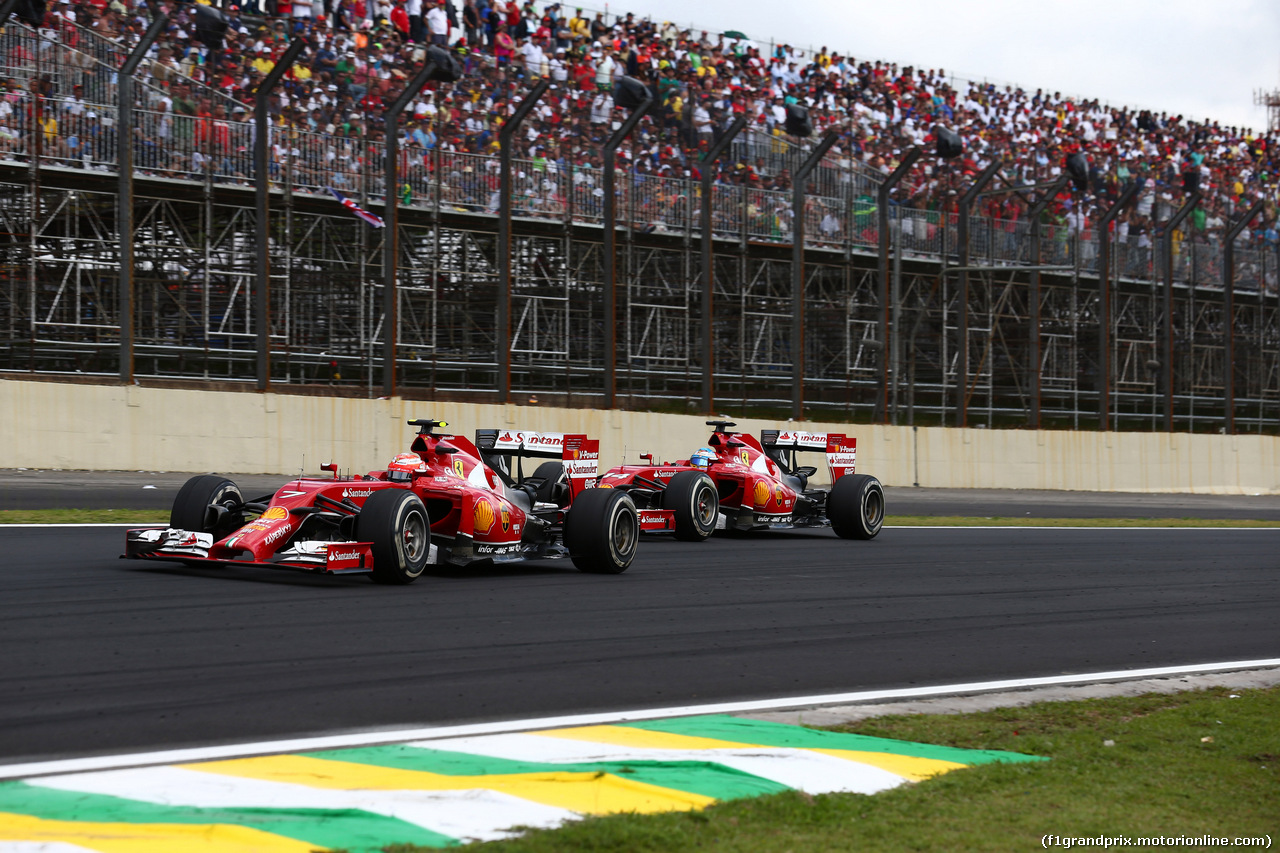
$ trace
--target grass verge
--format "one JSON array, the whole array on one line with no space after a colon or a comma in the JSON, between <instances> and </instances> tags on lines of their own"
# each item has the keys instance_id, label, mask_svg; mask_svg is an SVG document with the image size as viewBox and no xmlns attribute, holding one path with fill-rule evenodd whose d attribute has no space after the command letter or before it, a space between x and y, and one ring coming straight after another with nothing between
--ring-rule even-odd
<instances>
[{"instance_id":1,"label":"grass verge","mask_svg":"<svg viewBox=\"0 0 1280 853\"><path fill-rule=\"evenodd\" d=\"M44 509L40 510L0 510L0 524L69 524L114 523L140 524L167 523L170 515L169 510L103 509Z\"/></svg>"},{"instance_id":2,"label":"grass verge","mask_svg":"<svg viewBox=\"0 0 1280 853\"><path fill-rule=\"evenodd\" d=\"M837 794L814 796L795 792L719 804L700 812L595 817L551 831L534 831L518 839L467 847L488 853L561 853L577 851L732 851L736 853L781 853L785 851L1026 851L1040 848L1044 835L1098 838L1172 836L1259 837L1280 831L1280 747L1274 721L1280 718L1280 688L1233 692L1224 688L1178 694L1047 703L962 715L918 715L874 718L838 730L951 746L1016 751L1048 757L1051 761L1021 764L990 764L958 771L875 795ZM426 848L392 846L387 853L415 853Z\"/></svg>"}]
</instances>

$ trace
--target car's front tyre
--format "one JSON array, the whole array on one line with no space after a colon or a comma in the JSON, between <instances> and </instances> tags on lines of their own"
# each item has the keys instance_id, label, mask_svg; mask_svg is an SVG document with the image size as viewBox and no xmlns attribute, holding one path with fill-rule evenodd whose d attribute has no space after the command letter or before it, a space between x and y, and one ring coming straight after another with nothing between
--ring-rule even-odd
<instances>
[{"instance_id":1,"label":"car's front tyre","mask_svg":"<svg viewBox=\"0 0 1280 853\"><path fill-rule=\"evenodd\" d=\"M217 541L245 524L242 507L243 497L237 485L232 481L220 475L209 474L192 477L181 488L171 509L170 526L176 529L212 534Z\"/></svg>"},{"instance_id":2,"label":"car's front tyre","mask_svg":"<svg viewBox=\"0 0 1280 853\"><path fill-rule=\"evenodd\" d=\"M674 538L684 541L702 541L713 535L719 512L719 500L715 483L708 474L700 471L682 471L672 477L661 497L663 508L674 512L675 527Z\"/></svg>"},{"instance_id":3,"label":"car's front tyre","mask_svg":"<svg viewBox=\"0 0 1280 853\"><path fill-rule=\"evenodd\" d=\"M374 582L386 584L408 584L420 577L428 565L431 541L430 522L426 507L417 495L407 490L391 489L377 492L367 499L357 519L356 532L359 541L372 543L373 565L371 577Z\"/></svg>"}]
</instances>

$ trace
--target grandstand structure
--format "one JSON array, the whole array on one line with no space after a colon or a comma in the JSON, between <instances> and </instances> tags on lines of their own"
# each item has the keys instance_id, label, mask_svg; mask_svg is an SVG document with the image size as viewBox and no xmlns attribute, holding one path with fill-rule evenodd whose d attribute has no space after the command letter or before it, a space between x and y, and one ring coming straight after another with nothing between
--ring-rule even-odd
<instances>
[{"instance_id":1,"label":"grandstand structure","mask_svg":"<svg viewBox=\"0 0 1280 853\"><path fill-rule=\"evenodd\" d=\"M1280 132L1280 90L1256 90L1254 96L1254 105L1266 107L1267 113L1267 126L1269 132Z\"/></svg>"},{"instance_id":2,"label":"grandstand structure","mask_svg":"<svg viewBox=\"0 0 1280 853\"><path fill-rule=\"evenodd\" d=\"M375 214L386 209L381 143L286 130L266 176L253 173L253 124L225 119L226 143L217 156L140 93L132 106L138 135L131 170L133 231L120 228L118 143L107 120L82 139L33 121L0 138L0 373L180 383L226 383L310 392L380 395L388 385L404 396L660 409L965 426L1274 432L1280 424L1280 255L1274 247L1190 240L1172 226L1149 245L1111 243L1105 229L995 220L969 205L926 211L890 203L885 173L832 156L823 160L805 188L802 292L794 292L793 192L717 182L706 199L696 179L619 170L615 221L605 222L600 165L551 169L545 161L511 161L511 238L500 240L500 157L441 150L401 161L399 203L393 364L386 360L384 233L354 217L328 192L332 186ZM47 87L49 107L76 79L90 82L87 107L105 118L122 110L114 71L124 61L120 47L87 34L75 49L12 22L0 38L5 77ZM734 159L794 170L816 144L750 131L734 142ZM257 182L270 183L269 335L257 332ZM964 178L970 194L1016 194L1032 207L1065 187L1020 186L993 168L983 184ZM710 205L713 302L710 336L702 336L702 205ZM121 317L120 264L125 244L133 251L133 317ZM605 229L614 229L616 317L606 317ZM924 152L922 160L939 173L958 167ZM1168 204L1164 222L1189 211Z\"/></svg>"}]
</instances>

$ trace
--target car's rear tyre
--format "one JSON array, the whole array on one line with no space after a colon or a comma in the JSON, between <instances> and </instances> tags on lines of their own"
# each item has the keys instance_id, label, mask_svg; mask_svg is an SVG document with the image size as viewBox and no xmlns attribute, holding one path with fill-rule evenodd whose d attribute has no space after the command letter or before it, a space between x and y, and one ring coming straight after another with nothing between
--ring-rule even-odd
<instances>
[{"instance_id":1,"label":"car's rear tyre","mask_svg":"<svg viewBox=\"0 0 1280 853\"><path fill-rule=\"evenodd\" d=\"M868 475L849 474L842 477L836 481L827 498L827 512L832 528L838 536L848 539L870 540L878 535L883 524L885 513L883 487L876 478Z\"/></svg>"},{"instance_id":2,"label":"car's rear tyre","mask_svg":"<svg viewBox=\"0 0 1280 853\"><path fill-rule=\"evenodd\" d=\"M676 539L687 541L703 541L714 533L719 511L719 500L715 483L708 474L700 471L682 471L672 477L662 495L662 508L674 512L675 526L674 535Z\"/></svg>"},{"instance_id":3,"label":"car's rear tyre","mask_svg":"<svg viewBox=\"0 0 1280 853\"><path fill-rule=\"evenodd\" d=\"M220 475L200 475L190 479L183 485L175 499L171 510L170 527L178 529L212 534L215 540L222 538L245 524L244 512L239 508L243 503L242 494L234 482Z\"/></svg>"},{"instance_id":4,"label":"car's rear tyre","mask_svg":"<svg viewBox=\"0 0 1280 853\"><path fill-rule=\"evenodd\" d=\"M564 535L564 542L576 567L582 572L616 574L624 572L633 562L639 539L639 518L634 502L625 492L608 489L591 488L583 491L575 499L566 516Z\"/></svg>"},{"instance_id":5,"label":"car's rear tyre","mask_svg":"<svg viewBox=\"0 0 1280 853\"><path fill-rule=\"evenodd\" d=\"M548 461L539 465L531 477L543 481L541 485L536 488L535 499L540 502L562 504L567 500L568 488L565 479L563 462L557 461Z\"/></svg>"},{"instance_id":6,"label":"car's rear tyre","mask_svg":"<svg viewBox=\"0 0 1280 853\"><path fill-rule=\"evenodd\" d=\"M417 495L407 490L389 489L376 492L366 500L356 521L356 533L359 541L372 543L373 565L371 577L374 582L388 584L408 584L417 579L427 568L430 551L430 522L426 507Z\"/></svg>"}]
</instances>

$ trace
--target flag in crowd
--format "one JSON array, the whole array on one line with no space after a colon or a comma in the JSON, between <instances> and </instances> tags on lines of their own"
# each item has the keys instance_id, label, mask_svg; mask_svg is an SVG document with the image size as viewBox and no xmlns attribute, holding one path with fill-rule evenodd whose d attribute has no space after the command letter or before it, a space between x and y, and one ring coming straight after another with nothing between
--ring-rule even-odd
<instances>
[{"instance_id":1,"label":"flag in crowd","mask_svg":"<svg viewBox=\"0 0 1280 853\"><path fill-rule=\"evenodd\" d=\"M384 227L384 223L383 219L371 213L360 206L337 191L330 187L329 190L340 203L358 217L370 225L376 228Z\"/></svg>"}]
</instances>

